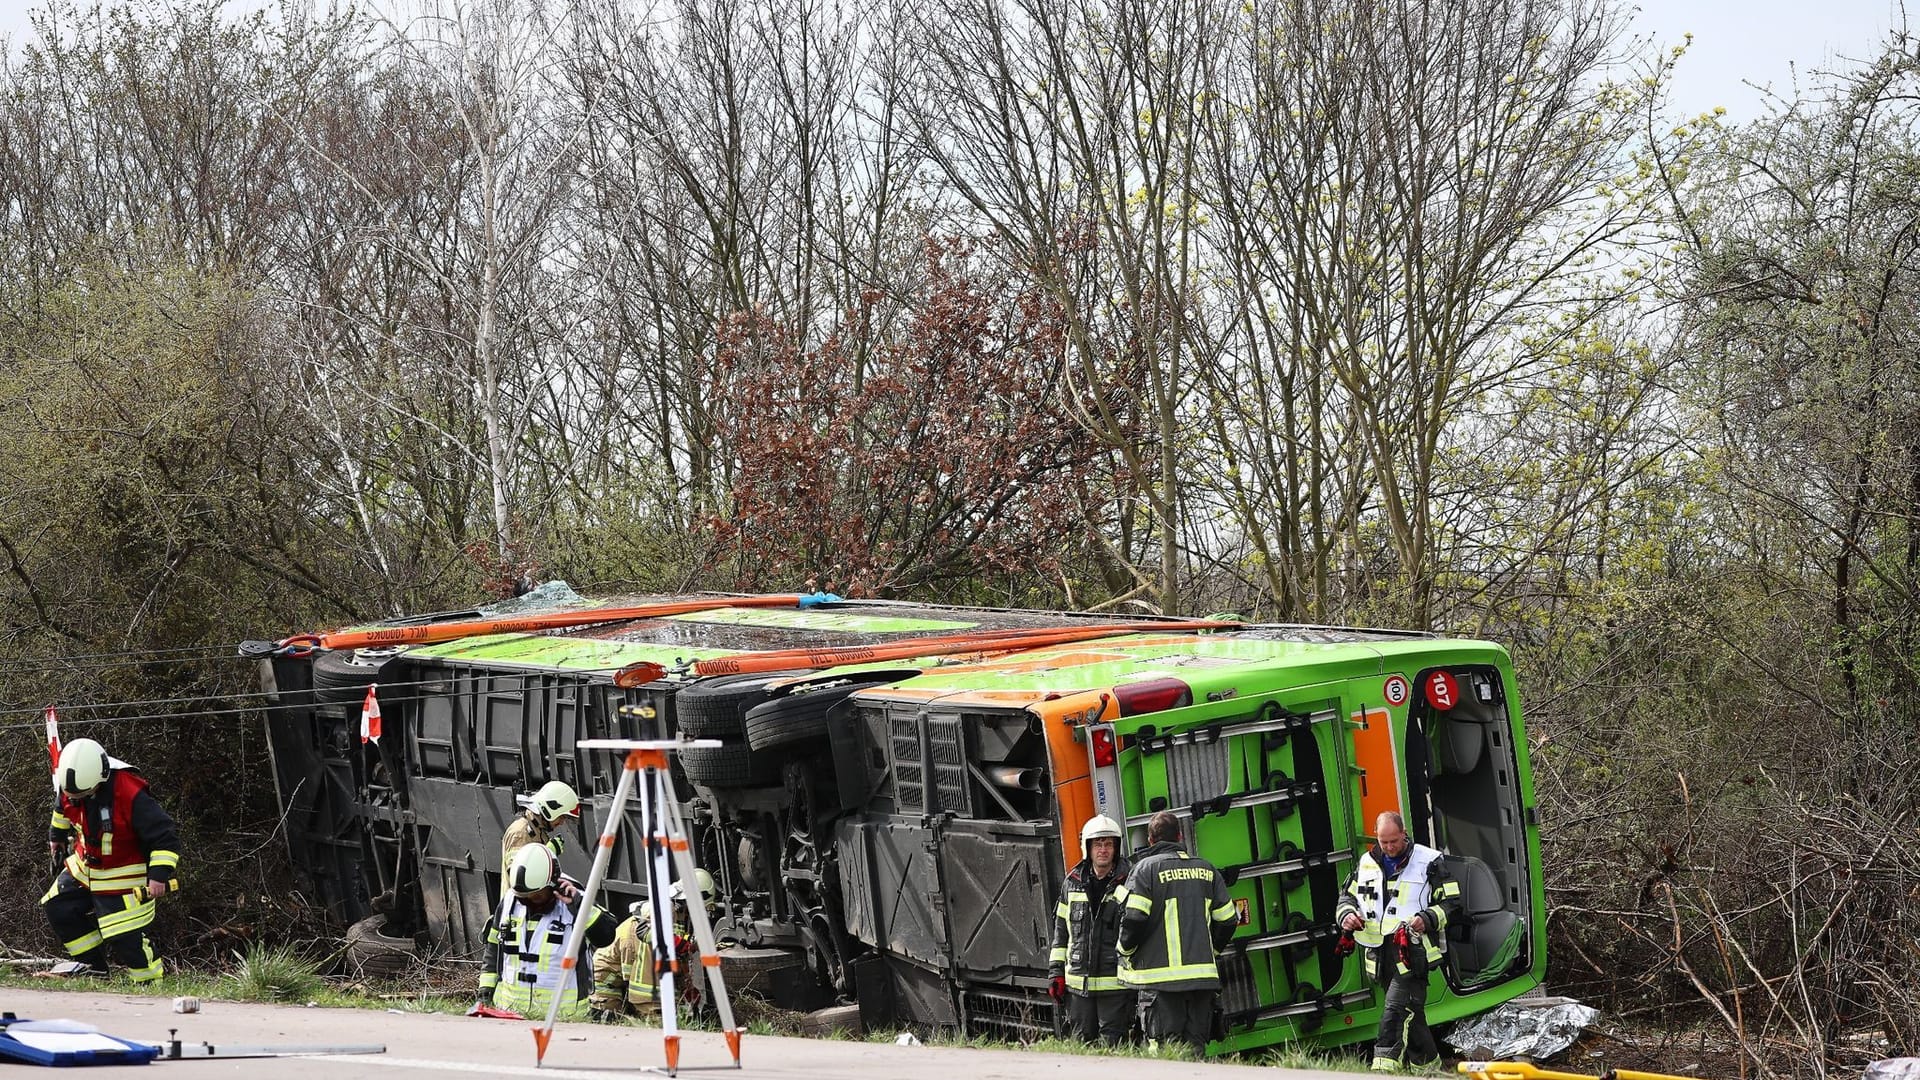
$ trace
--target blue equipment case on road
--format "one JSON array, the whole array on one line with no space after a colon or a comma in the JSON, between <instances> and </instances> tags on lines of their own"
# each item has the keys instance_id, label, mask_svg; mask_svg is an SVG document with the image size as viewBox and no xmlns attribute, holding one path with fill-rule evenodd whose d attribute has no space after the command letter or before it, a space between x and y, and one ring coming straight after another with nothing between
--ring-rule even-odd
<instances>
[{"instance_id":1,"label":"blue equipment case on road","mask_svg":"<svg viewBox=\"0 0 1920 1080\"><path fill-rule=\"evenodd\" d=\"M126 1040L102 1033L91 1025L63 1020L36 1022L22 1019L9 1012L0 1016L0 1061L58 1067L124 1065L145 1065L161 1054L160 1046ZM59 1042L91 1043L95 1045L60 1048ZM20 1037L15 1036L14 1026L21 1026ZM36 1041L51 1045L33 1045Z\"/></svg>"}]
</instances>

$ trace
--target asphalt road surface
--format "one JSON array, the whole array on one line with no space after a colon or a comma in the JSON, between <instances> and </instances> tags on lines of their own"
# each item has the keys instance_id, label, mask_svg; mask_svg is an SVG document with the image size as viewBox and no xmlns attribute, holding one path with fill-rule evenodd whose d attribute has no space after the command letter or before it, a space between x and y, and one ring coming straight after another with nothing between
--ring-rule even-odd
<instances>
[{"instance_id":1,"label":"asphalt road surface","mask_svg":"<svg viewBox=\"0 0 1920 1080\"><path fill-rule=\"evenodd\" d=\"M97 993L0 989L0 1009L31 1019L67 1019L95 1025L104 1033L133 1041L164 1042L173 1027L182 1043L247 1046L381 1044L384 1053L343 1056L157 1061L150 1065L88 1068L84 1077L163 1075L196 1080L203 1077L342 1078L417 1080L482 1076L544 1078L548 1080L611 1080L623 1076L665 1075L661 1033L654 1028L558 1024L542 1067L537 1067L529 1023L438 1015L205 1001L199 1014L174 1014L169 999ZM692 1078L733 1076L769 1080L855 1080L906 1077L942 1080L1079 1080L1102 1073L1141 1080L1354 1080L1355 1074L1141 1059L1119 1059L998 1049L971 1049L748 1035L742 1041L742 1070L734 1072L722 1035L692 1031L683 1037L679 1075ZM0 1076L28 1076L25 1066L0 1066Z\"/></svg>"}]
</instances>

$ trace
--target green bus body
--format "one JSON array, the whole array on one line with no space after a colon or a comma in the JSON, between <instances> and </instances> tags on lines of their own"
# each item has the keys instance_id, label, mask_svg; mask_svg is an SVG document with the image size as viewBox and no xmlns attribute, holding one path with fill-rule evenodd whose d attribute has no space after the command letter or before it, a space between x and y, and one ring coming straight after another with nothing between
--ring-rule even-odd
<instances>
[{"instance_id":1,"label":"green bus body","mask_svg":"<svg viewBox=\"0 0 1920 1080\"><path fill-rule=\"evenodd\" d=\"M1414 838L1443 849L1466 886L1469 916L1447 933L1448 960L1433 975L1427 1015L1434 1024L1478 1013L1537 987L1546 965L1539 842L1522 716L1509 656L1496 644L1384 631L1261 625L1223 632L1125 635L1009 653L878 661L792 677L750 716L798 706L819 687L842 687L814 737L771 736L760 720L726 774L692 769L679 778L702 864L715 870L728 897L722 924L755 957L787 950L797 959L773 993L798 1008L855 998L871 1023L904 1022L1033 1036L1057 1027L1045 993L1047 940L1061 875L1077 858L1077 830L1096 811L1122 819L1137 848L1152 813L1167 809L1186 819L1190 849L1226 872L1242 923L1221 958L1223 1029L1212 1054L1304 1041L1330 1045L1373 1039L1382 1004L1355 957L1338 955L1335 901L1381 810L1401 811ZM513 811L512 795L558 777L582 790L584 818L564 863L580 877L614 776L612 764L570 752L569 739L673 733L694 660L1024 626L1074 626L1088 615L850 602L813 610L725 609L580 632L508 634L376 652L363 681L387 685L388 745L343 748L337 731L358 719L340 657L320 679L289 657L273 661L282 700L269 725L298 864L310 864L313 888L344 921L363 915L372 896L387 898L388 924L468 951L498 881L487 848ZM654 662L671 673L640 688L615 687L614 669ZM644 879L616 868L608 886L616 901L644 892ZM343 793L326 809L299 795L302 778ZM289 689L337 686L331 703L302 703ZM778 754L749 750L754 732L781 742Z\"/></svg>"}]
</instances>

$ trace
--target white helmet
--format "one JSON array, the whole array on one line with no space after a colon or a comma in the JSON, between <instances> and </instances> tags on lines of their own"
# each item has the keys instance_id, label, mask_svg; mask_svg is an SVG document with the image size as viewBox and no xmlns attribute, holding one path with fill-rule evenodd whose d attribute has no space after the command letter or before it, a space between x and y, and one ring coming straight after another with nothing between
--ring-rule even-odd
<instances>
[{"instance_id":1,"label":"white helmet","mask_svg":"<svg viewBox=\"0 0 1920 1080\"><path fill-rule=\"evenodd\" d=\"M579 799L573 788L565 782L554 780L542 786L532 797L531 804L550 824L568 816L578 816Z\"/></svg>"},{"instance_id":2,"label":"white helmet","mask_svg":"<svg viewBox=\"0 0 1920 1080\"><path fill-rule=\"evenodd\" d=\"M1116 840L1116 854L1123 831L1120 825L1113 818L1103 815L1096 815L1084 824L1080 834L1083 856L1091 858L1091 841L1101 838L1111 838Z\"/></svg>"},{"instance_id":3,"label":"white helmet","mask_svg":"<svg viewBox=\"0 0 1920 1080\"><path fill-rule=\"evenodd\" d=\"M528 844L519 849L514 856L510 865L508 879L509 888L518 896L526 897L552 886L558 875L554 856L545 844Z\"/></svg>"},{"instance_id":4,"label":"white helmet","mask_svg":"<svg viewBox=\"0 0 1920 1080\"><path fill-rule=\"evenodd\" d=\"M696 868L695 878L702 897L703 905L709 909L713 907L718 891L714 879L706 869ZM678 902L685 902L686 897L683 880L676 880L672 885L669 892L669 899Z\"/></svg>"},{"instance_id":5,"label":"white helmet","mask_svg":"<svg viewBox=\"0 0 1920 1080\"><path fill-rule=\"evenodd\" d=\"M61 753L56 777L62 790L69 796L89 795L103 783L109 770L109 757L100 743L88 738L79 738L67 743Z\"/></svg>"}]
</instances>

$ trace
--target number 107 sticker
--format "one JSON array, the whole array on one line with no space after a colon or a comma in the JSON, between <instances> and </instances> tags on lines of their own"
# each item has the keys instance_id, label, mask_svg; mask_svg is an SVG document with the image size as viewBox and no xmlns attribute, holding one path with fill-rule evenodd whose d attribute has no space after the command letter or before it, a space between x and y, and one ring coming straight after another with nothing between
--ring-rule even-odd
<instances>
[{"instance_id":1,"label":"number 107 sticker","mask_svg":"<svg viewBox=\"0 0 1920 1080\"><path fill-rule=\"evenodd\" d=\"M1383 694L1386 701L1390 706L1397 707L1405 705L1410 697L1410 686L1406 678L1400 675L1396 674L1388 677L1383 684Z\"/></svg>"},{"instance_id":2,"label":"number 107 sticker","mask_svg":"<svg viewBox=\"0 0 1920 1080\"><path fill-rule=\"evenodd\" d=\"M1424 680L1425 695L1429 703L1435 710L1446 711L1455 707L1460 701L1458 683L1447 671L1435 671Z\"/></svg>"}]
</instances>

